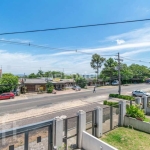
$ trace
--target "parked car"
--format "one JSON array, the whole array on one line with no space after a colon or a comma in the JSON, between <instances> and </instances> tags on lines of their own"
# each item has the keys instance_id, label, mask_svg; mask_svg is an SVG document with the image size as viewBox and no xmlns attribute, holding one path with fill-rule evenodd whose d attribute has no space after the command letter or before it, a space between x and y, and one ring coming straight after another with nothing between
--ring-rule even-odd
<instances>
[{"instance_id":1,"label":"parked car","mask_svg":"<svg viewBox=\"0 0 150 150\"><path fill-rule=\"evenodd\" d=\"M135 90L132 92L132 96L137 96L142 97L143 95L150 96L150 93L147 93L139 90Z\"/></svg>"},{"instance_id":2,"label":"parked car","mask_svg":"<svg viewBox=\"0 0 150 150\"><path fill-rule=\"evenodd\" d=\"M0 100L11 99L13 99L15 96L15 94L11 92L7 93L2 93L0 96Z\"/></svg>"},{"instance_id":3,"label":"parked car","mask_svg":"<svg viewBox=\"0 0 150 150\"><path fill-rule=\"evenodd\" d=\"M11 92L15 94L15 96L19 96L20 94L20 90L18 88L16 91L13 91Z\"/></svg>"},{"instance_id":4,"label":"parked car","mask_svg":"<svg viewBox=\"0 0 150 150\"><path fill-rule=\"evenodd\" d=\"M72 87L73 90L80 91L81 89L81 87L75 85L75 86Z\"/></svg>"},{"instance_id":5,"label":"parked car","mask_svg":"<svg viewBox=\"0 0 150 150\"><path fill-rule=\"evenodd\" d=\"M119 85L119 82L120 81L116 80L112 82L112 85Z\"/></svg>"},{"instance_id":6,"label":"parked car","mask_svg":"<svg viewBox=\"0 0 150 150\"><path fill-rule=\"evenodd\" d=\"M105 82L105 85L110 85L110 83L109 82Z\"/></svg>"}]
</instances>

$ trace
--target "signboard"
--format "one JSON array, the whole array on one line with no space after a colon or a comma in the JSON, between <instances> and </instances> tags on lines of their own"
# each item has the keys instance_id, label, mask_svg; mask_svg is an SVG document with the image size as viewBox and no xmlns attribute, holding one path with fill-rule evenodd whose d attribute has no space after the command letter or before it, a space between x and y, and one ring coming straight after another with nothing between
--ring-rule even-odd
<instances>
[{"instance_id":1,"label":"signboard","mask_svg":"<svg viewBox=\"0 0 150 150\"><path fill-rule=\"evenodd\" d=\"M0 69L0 79L2 76L2 69Z\"/></svg>"},{"instance_id":2,"label":"signboard","mask_svg":"<svg viewBox=\"0 0 150 150\"><path fill-rule=\"evenodd\" d=\"M60 78L53 78L54 83L55 82L59 82L60 80Z\"/></svg>"}]
</instances>

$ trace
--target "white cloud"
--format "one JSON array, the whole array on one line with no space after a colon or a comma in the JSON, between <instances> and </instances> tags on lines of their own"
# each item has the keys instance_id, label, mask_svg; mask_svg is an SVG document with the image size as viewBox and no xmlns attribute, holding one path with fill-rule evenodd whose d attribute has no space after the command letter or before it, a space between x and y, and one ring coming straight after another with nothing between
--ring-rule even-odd
<instances>
[{"instance_id":1,"label":"white cloud","mask_svg":"<svg viewBox=\"0 0 150 150\"><path fill-rule=\"evenodd\" d=\"M61 70L65 69L65 72L72 73L70 72L75 72L82 73L86 71L87 73L90 72L95 72L91 69L90 65L91 55L86 55L72 51L58 52L53 54L49 54L35 55L28 53L12 53L8 51L4 50L0 50L1 57L0 61L0 65L4 66L3 67L4 72L11 72L16 74L19 73L24 73L28 74L32 72L37 72L40 68L44 71L51 70ZM123 56L127 56L131 57L135 56L140 53L147 53L147 55L150 55L150 27L146 27L138 29L129 32L117 35L110 36L106 38L106 43L107 41L110 45L110 41L116 41L115 43L113 42L112 45L94 48L93 49L83 48L82 49L78 48L78 51L81 51L89 53L97 53L101 55L110 54L120 52L122 57Z\"/></svg>"},{"instance_id":2,"label":"white cloud","mask_svg":"<svg viewBox=\"0 0 150 150\"><path fill-rule=\"evenodd\" d=\"M125 43L125 42L126 41L122 40L117 39L116 41L118 45Z\"/></svg>"}]
</instances>

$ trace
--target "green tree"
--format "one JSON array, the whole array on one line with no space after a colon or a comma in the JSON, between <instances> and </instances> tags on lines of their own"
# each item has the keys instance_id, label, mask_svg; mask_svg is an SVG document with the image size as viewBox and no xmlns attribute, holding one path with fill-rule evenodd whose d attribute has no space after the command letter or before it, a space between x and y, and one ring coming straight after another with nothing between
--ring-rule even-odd
<instances>
[{"instance_id":1,"label":"green tree","mask_svg":"<svg viewBox=\"0 0 150 150\"><path fill-rule=\"evenodd\" d=\"M6 73L2 75L2 78L0 78L0 93L7 92L9 92L15 89L16 87L17 89L18 83L18 77L13 75L14 74L8 73Z\"/></svg>"},{"instance_id":2,"label":"green tree","mask_svg":"<svg viewBox=\"0 0 150 150\"><path fill-rule=\"evenodd\" d=\"M97 80L98 78L99 70L102 66L103 62L104 63L105 60L106 59L97 54L93 54L95 55L92 55L91 63L90 63L92 68L95 70L96 70L97 76Z\"/></svg>"},{"instance_id":3,"label":"green tree","mask_svg":"<svg viewBox=\"0 0 150 150\"><path fill-rule=\"evenodd\" d=\"M113 81L114 77L118 76L117 75L117 70L115 70L116 66L117 66L117 62L116 61L115 62L113 58L109 58L109 60L108 58L104 64L104 67L100 75L100 77L104 79L105 82L106 78L108 80L109 78L110 83Z\"/></svg>"},{"instance_id":4,"label":"green tree","mask_svg":"<svg viewBox=\"0 0 150 150\"><path fill-rule=\"evenodd\" d=\"M129 68L132 72L133 76L133 78L137 78L141 80L142 81L146 80L145 79L150 77L150 70L147 66L135 64L133 64L129 66Z\"/></svg>"},{"instance_id":5,"label":"green tree","mask_svg":"<svg viewBox=\"0 0 150 150\"><path fill-rule=\"evenodd\" d=\"M50 71L48 71L44 73L44 77L51 77L52 76L52 72Z\"/></svg>"},{"instance_id":6,"label":"green tree","mask_svg":"<svg viewBox=\"0 0 150 150\"><path fill-rule=\"evenodd\" d=\"M44 72L42 70L38 70L37 77L44 77Z\"/></svg>"},{"instance_id":7,"label":"green tree","mask_svg":"<svg viewBox=\"0 0 150 150\"><path fill-rule=\"evenodd\" d=\"M28 78L37 78L37 75L34 73L32 73L28 75Z\"/></svg>"},{"instance_id":8,"label":"green tree","mask_svg":"<svg viewBox=\"0 0 150 150\"><path fill-rule=\"evenodd\" d=\"M52 93L54 89L54 87L52 83L51 82L47 82L46 87L47 89L47 93Z\"/></svg>"},{"instance_id":9,"label":"green tree","mask_svg":"<svg viewBox=\"0 0 150 150\"><path fill-rule=\"evenodd\" d=\"M75 79L77 86L78 84L81 88L85 88L85 87L87 84L87 80L85 78L81 77Z\"/></svg>"},{"instance_id":10,"label":"green tree","mask_svg":"<svg viewBox=\"0 0 150 150\"><path fill-rule=\"evenodd\" d=\"M129 82L133 77L133 73L131 69L125 64L122 64L121 67L121 79L123 84L128 83L129 83Z\"/></svg>"}]
</instances>

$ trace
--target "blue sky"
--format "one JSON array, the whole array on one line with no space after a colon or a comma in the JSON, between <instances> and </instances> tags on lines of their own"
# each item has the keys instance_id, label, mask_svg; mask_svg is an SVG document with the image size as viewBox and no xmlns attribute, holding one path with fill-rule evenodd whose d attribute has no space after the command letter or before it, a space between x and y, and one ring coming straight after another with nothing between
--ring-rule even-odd
<instances>
[{"instance_id":1,"label":"blue sky","mask_svg":"<svg viewBox=\"0 0 150 150\"><path fill-rule=\"evenodd\" d=\"M72 26L110 22L130 20L150 18L150 0L135 0L137 1L117 0L102 1L96 0L67 0L63 1L57 0L53 1L47 0L35 0L37 1L25 0L11 1L6 0L1 2L0 7L0 33L8 32L29 30L51 28ZM133 59L149 61L150 51L150 21L142 22L118 25L101 26L97 27L75 29L43 32L22 34L6 35L1 35L0 39L22 42L29 42L34 44L43 45L51 47L62 48L72 50L76 49L80 51L92 53L97 53L101 55L110 54L115 54L120 51L121 56L127 57ZM15 74L19 74L35 72L36 73L40 68L45 71L52 70L65 70L65 73L91 73L95 72L91 69L90 64L91 57L92 56L73 52L66 52L55 50L40 49L27 46L4 44L6 43L0 43L0 64L3 68L3 72L11 72ZM134 62L127 60L123 61L129 65L132 63L138 63L150 67L149 63Z\"/></svg>"}]
</instances>

